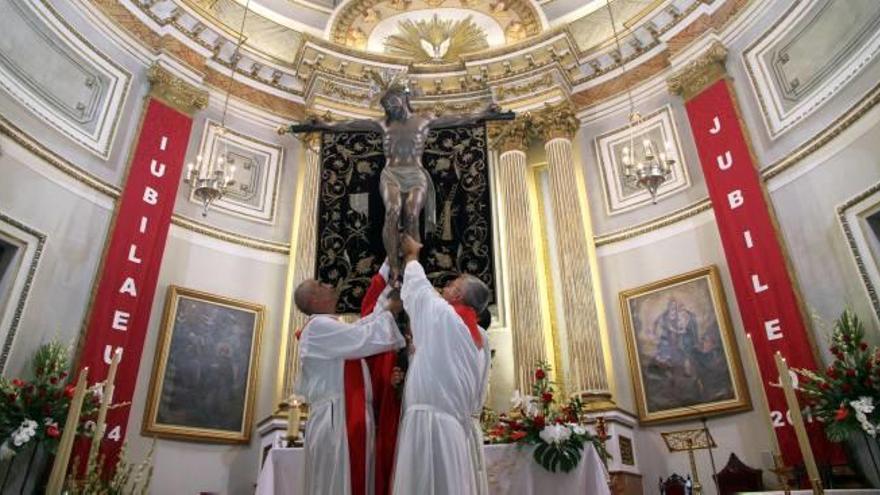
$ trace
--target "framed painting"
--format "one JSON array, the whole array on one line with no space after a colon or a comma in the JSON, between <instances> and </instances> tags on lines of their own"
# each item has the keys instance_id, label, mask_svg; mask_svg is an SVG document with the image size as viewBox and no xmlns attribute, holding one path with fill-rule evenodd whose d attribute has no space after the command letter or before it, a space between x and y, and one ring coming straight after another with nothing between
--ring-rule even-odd
<instances>
[{"instance_id":1,"label":"framed painting","mask_svg":"<svg viewBox=\"0 0 880 495\"><path fill-rule=\"evenodd\" d=\"M169 286L152 372L142 431L143 435L231 443L246 443L250 440L258 369L260 342L264 318L264 306L176 286Z\"/></svg>"},{"instance_id":2,"label":"framed painting","mask_svg":"<svg viewBox=\"0 0 880 495\"><path fill-rule=\"evenodd\" d=\"M635 395L640 421L646 423L678 420L701 416L750 410L751 403L717 267L710 266L619 293L620 304Z\"/></svg>"}]
</instances>

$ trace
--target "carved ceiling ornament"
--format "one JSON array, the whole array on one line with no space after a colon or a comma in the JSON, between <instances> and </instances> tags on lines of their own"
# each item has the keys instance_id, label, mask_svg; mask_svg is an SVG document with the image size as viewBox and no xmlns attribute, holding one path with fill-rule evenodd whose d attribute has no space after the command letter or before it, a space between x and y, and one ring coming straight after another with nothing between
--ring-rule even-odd
<instances>
[{"instance_id":1,"label":"carved ceiling ornament","mask_svg":"<svg viewBox=\"0 0 880 495\"><path fill-rule=\"evenodd\" d=\"M708 86L726 75L726 69L725 65L728 49L721 43L716 41L696 59L690 62L681 70L676 73L667 80L667 84L671 93L681 95L687 101Z\"/></svg>"},{"instance_id":2,"label":"carved ceiling ornament","mask_svg":"<svg viewBox=\"0 0 880 495\"><path fill-rule=\"evenodd\" d=\"M341 45L363 50L364 46L358 43L361 35L351 36L358 30L368 38L373 30L383 19L407 11L414 11L441 8L467 9L491 17L503 28L507 44L511 44L529 37L538 35L543 31L539 14L533 4L528 0L357 0L344 5L334 20L330 33L330 40Z\"/></svg>"},{"instance_id":3,"label":"carved ceiling ornament","mask_svg":"<svg viewBox=\"0 0 880 495\"><path fill-rule=\"evenodd\" d=\"M576 117L573 104L569 101L565 101L555 105L546 104L544 108L537 112L533 116L536 133L543 138L545 142L557 138L572 139L580 127L580 120Z\"/></svg>"},{"instance_id":4,"label":"carved ceiling ornament","mask_svg":"<svg viewBox=\"0 0 880 495\"><path fill-rule=\"evenodd\" d=\"M474 23L471 16L461 20L441 20L436 14L429 20L412 21L408 19L398 22L399 33L386 38L384 44L389 54L401 56L417 62L448 62L457 60L463 54L476 52L489 47L485 31Z\"/></svg>"},{"instance_id":5,"label":"carved ceiling ornament","mask_svg":"<svg viewBox=\"0 0 880 495\"><path fill-rule=\"evenodd\" d=\"M148 80L151 85L150 94L166 103L172 107L188 115L192 115L198 111L207 107L208 101L208 92L191 85L157 64L153 64L148 70Z\"/></svg>"}]
</instances>

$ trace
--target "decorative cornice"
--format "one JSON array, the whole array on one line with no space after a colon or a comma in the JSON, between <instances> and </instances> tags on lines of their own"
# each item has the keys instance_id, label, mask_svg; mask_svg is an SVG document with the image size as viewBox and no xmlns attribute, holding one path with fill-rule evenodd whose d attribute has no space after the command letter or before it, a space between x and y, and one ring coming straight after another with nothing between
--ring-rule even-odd
<instances>
[{"instance_id":1,"label":"decorative cornice","mask_svg":"<svg viewBox=\"0 0 880 495\"><path fill-rule=\"evenodd\" d=\"M712 208L711 202L709 198L703 199L667 214L627 228L595 236L594 241L596 247L620 242L652 232L684 220L697 215Z\"/></svg>"},{"instance_id":2,"label":"decorative cornice","mask_svg":"<svg viewBox=\"0 0 880 495\"><path fill-rule=\"evenodd\" d=\"M489 143L489 147L498 151L502 154L511 151L520 151L525 152L528 148L530 138L533 134L533 126L530 116L529 115L519 116L513 121L496 121L487 123L487 127Z\"/></svg>"},{"instance_id":3,"label":"decorative cornice","mask_svg":"<svg viewBox=\"0 0 880 495\"><path fill-rule=\"evenodd\" d=\"M570 102L566 101L560 104L552 105L546 104L544 108L534 114L533 119L536 134L546 142L556 138L572 139L580 127L580 122L575 114L574 107Z\"/></svg>"},{"instance_id":4,"label":"decorative cornice","mask_svg":"<svg viewBox=\"0 0 880 495\"><path fill-rule=\"evenodd\" d=\"M174 108L188 115L192 115L208 106L208 92L191 85L157 64L153 64L149 69L147 76L151 85L150 94Z\"/></svg>"},{"instance_id":5,"label":"decorative cornice","mask_svg":"<svg viewBox=\"0 0 880 495\"><path fill-rule=\"evenodd\" d=\"M725 64L728 52L727 48L719 42L713 42L707 50L694 60L690 62L682 69L667 80L670 92L682 96L686 101L695 96L710 84L725 76L726 72Z\"/></svg>"},{"instance_id":6,"label":"decorative cornice","mask_svg":"<svg viewBox=\"0 0 880 495\"><path fill-rule=\"evenodd\" d=\"M197 233L235 244L259 250L278 253L289 256L290 248L289 244L265 240L236 233L208 225L179 214L174 214L171 220L172 224Z\"/></svg>"}]
</instances>

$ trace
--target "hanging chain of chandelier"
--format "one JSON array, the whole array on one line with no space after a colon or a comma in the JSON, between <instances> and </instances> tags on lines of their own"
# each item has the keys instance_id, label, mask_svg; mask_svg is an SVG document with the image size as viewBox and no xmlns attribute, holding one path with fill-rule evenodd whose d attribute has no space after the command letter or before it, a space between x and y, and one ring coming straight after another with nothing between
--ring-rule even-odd
<instances>
[{"instance_id":1,"label":"hanging chain of chandelier","mask_svg":"<svg viewBox=\"0 0 880 495\"><path fill-rule=\"evenodd\" d=\"M227 146L227 141L224 137L227 131L226 120L232 84L240 50L244 40L244 32L245 23L249 10L250 0L246 0L237 43L230 60L230 73L227 81L225 98L220 127L217 131L215 141L220 143L221 149L206 158L201 155L197 156L195 162L187 163L187 172L183 181L191 187L191 195L203 206L202 216L206 217L210 207L224 196L235 182L234 178L236 168Z\"/></svg>"},{"instance_id":2,"label":"hanging chain of chandelier","mask_svg":"<svg viewBox=\"0 0 880 495\"><path fill-rule=\"evenodd\" d=\"M672 175L672 167L676 162L674 158L674 151L670 142L664 142L662 151L653 140L646 136L639 141L635 138L637 133L642 127L643 119L640 113L635 110L631 89L627 88L627 93L629 104L628 144L622 148L623 177L627 184L647 191L650 195L653 204L656 204L658 190ZM606 0L606 5L609 15L617 51L619 55L622 72L621 77L625 77L627 72L624 56L622 52L611 6L610 0Z\"/></svg>"}]
</instances>

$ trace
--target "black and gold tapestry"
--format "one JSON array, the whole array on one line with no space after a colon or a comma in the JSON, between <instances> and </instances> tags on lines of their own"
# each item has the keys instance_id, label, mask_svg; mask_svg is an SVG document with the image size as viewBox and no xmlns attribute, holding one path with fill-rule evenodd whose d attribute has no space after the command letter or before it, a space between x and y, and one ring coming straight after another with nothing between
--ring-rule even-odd
<instances>
[{"instance_id":1,"label":"black and gold tapestry","mask_svg":"<svg viewBox=\"0 0 880 495\"><path fill-rule=\"evenodd\" d=\"M341 289L338 311L344 313L359 312L361 299L385 256L381 235L385 212L379 189L380 173L385 164L381 134L370 132L324 132L322 138L321 161L321 190L319 195L316 275L318 279L333 284ZM492 213L485 126L480 125L434 130L429 133L422 161L433 181L436 190L437 220L435 231L423 236L422 262L434 287L441 287L461 273L471 273L488 284L495 300L495 273L494 269Z\"/></svg>"}]
</instances>

